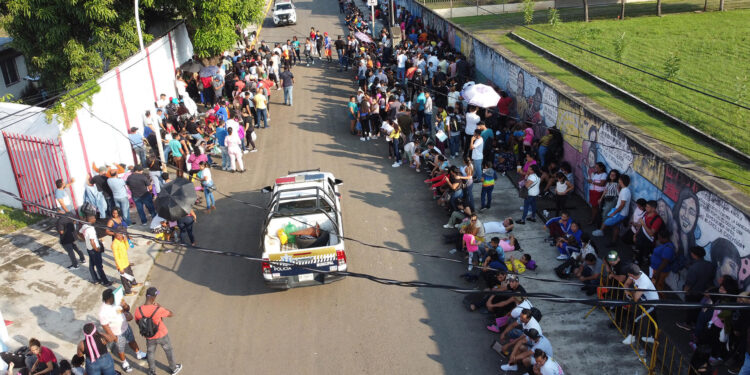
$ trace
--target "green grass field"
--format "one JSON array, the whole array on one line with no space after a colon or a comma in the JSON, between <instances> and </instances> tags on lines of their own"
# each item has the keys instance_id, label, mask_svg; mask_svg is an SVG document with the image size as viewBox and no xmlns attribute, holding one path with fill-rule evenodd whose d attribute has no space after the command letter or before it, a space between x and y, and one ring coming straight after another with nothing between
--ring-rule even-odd
<instances>
[{"instance_id":1,"label":"green grass field","mask_svg":"<svg viewBox=\"0 0 750 375\"><path fill-rule=\"evenodd\" d=\"M43 215L31 214L19 209L11 208L0 204L0 235L7 234L32 224L36 223L45 218Z\"/></svg>"},{"instance_id":2,"label":"green grass field","mask_svg":"<svg viewBox=\"0 0 750 375\"><path fill-rule=\"evenodd\" d=\"M495 16L466 17L454 20L489 41L501 44L533 64L666 143L718 176L750 183L750 173L744 164L713 158L702 153L724 155L719 149L705 143L676 126L655 118L653 114L636 105L627 98L618 96L587 79L561 67L498 31L514 29L515 33L628 91L745 153L750 153L750 111L745 110L653 78L584 52L527 29L513 26L523 18L517 13ZM660 75L665 75L665 61L673 54L679 57L679 69L674 80L693 86L698 86L715 95L750 105L750 73L745 62L750 60L750 10L737 10L724 12L674 14L663 17L638 17L622 21L604 20L587 23L577 22L565 22L555 27L546 24L546 12L536 12L534 29L614 58L616 41L624 32L624 51L620 60ZM627 4L633 15L635 6L654 6L647 3ZM665 1L664 5L683 6L676 3ZM602 12L600 18L611 18ZM742 187L743 191L750 192L750 188ZM594 19L597 13L591 12Z\"/></svg>"},{"instance_id":3,"label":"green grass field","mask_svg":"<svg viewBox=\"0 0 750 375\"><path fill-rule=\"evenodd\" d=\"M669 142L668 146L694 161L709 173L725 178L750 184L750 169L743 167L743 163L731 159L716 147L693 137L677 126L657 118L650 112L633 104L630 99L611 92L571 70L566 69L543 57L535 51L518 42L506 35L498 35L494 41L505 47L523 59L544 71L549 75L561 81L631 123L636 125L648 135ZM740 190L750 194L750 186L745 186L734 184ZM712 155L720 156L721 158L710 156Z\"/></svg>"}]
</instances>

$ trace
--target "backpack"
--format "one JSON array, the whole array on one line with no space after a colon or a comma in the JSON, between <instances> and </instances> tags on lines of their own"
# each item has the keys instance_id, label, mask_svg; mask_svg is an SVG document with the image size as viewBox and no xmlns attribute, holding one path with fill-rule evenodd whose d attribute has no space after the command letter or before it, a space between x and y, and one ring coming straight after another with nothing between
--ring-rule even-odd
<instances>
[{"instance_id":1,"label":"backpack","mask_svg":"<svg viewBox=\"0 0 750 375\"><path fill-rule=\"evenodd\" d=\"M554 270L557 276L562 279L566 279L570 278L572 271L573 268L576 262L572 259L568 259L568 260L555 268Z\"/></svg>"},{"instance_id":2,"label":"backpack","mask_svg":"<svg viewBox=\"0 0 750 375\"><path fill-rule=\"evenodd\" d=\"M530 308L531 314L531 316L536 319L537 322L540 322L542 319L542 315L541 311L537 308L536 307L532 307Z\"/></svg>"},{"instance_id":3,"label":"backpack","mask_svg":"<svg viewBox=\"0 0 750 375\"><path fill-rule=\"evenodd\" d=\"M153 317L158 310L160 306L157 306L150 316L146 317L142 311L142 306L140 306L139 311L142 317L138 322L137 321L140 334L146 338L150 338L156 335L159 329L160 325L154 322Z\"/></svg>"}]
</instances>

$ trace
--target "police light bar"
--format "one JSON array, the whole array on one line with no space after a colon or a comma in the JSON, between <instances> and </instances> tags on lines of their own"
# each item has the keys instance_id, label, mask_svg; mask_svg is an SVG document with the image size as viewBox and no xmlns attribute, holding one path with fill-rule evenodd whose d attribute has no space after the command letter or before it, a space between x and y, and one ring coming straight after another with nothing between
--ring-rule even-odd
<instances>
[{"instance_id":1,"label":"police light bar","mask_svg":"<svg viewBox=\"0 0 750 375\"><path fill-rule=\"evenodd\" d=\"M315 174L301 175L286 177L278 178L274 181L276 185L280 185L292 183L296 183L314 181L318 181L323 180L326 176L322 173L318 173L320 174Z\"/></svg>"}]
</instances>

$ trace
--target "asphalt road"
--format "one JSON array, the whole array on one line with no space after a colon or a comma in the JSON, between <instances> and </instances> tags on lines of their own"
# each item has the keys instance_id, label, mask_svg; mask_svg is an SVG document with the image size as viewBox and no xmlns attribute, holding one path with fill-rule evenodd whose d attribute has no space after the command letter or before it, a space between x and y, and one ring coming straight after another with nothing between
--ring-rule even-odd
<instances>
[{"instance_id":1,"label":"asphalt road","mask_svg":"<svg viewBox=\"0 0 750 375\"><path fill-rule=\"evenodd\" d=\"M360 279L349 278L332 284L279 292L264 288L259 264L225 257L181 250L176 253L162 254L151 272L150 283L161 289L158 301L176 314L166 321L178 361L184 364L183 374L227 373L232 374L425 374L494 373L499 367L496 355L488 349L492 337L482 329L482 316L466 314L460 302L461 297L450 292L386 286ZM294 107L284 107L282 91L273 91L270 129L258 130L259 153L245 154L246 174L214 173L218 189L244 201L265 205L267 197L257 190L290 170L321 168L344 180L342 195L345 234L367 242L446 253L446 246L440 243L444 217L439 214L422 183L423 176L406 167L392 168L383 139L365 143L349 134L345 108L348 96L352 93L351 73L337 73L335 67L316 62L312 67L295 67ZM210 214L200 212L195 231L198 245L257 256L263 213L217 195L217 210ZM403 280L459 283L460 265L370 248L348 242L347 247L349 270ZM296 1L299 24L275 28L267 17L261 36L265 41L284 41L295 35L303 39L312 26L335 36L343 31L336 0ZM157 359L166 370L164 353L159 351Z\"/></svg>"}]
</instances>

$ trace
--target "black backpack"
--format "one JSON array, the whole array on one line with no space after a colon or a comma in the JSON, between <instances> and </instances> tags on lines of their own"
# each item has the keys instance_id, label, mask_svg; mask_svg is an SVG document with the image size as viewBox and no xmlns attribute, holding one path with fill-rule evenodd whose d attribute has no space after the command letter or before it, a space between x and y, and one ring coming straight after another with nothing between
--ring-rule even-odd
<instances>
[{"instance_id":1,"label":"black backpack","mask_svg":"<svg viewBox=\"0 0 750 375\"><path fill-rule=\"evenodd\" d=\"M142 306L138 308L142 318L138 322L138 326L140 334L146 338L150 338L156 335L159 329L160 324L156 324L152 318L158 310L160 306L157 306L150 316L146 317L142 311Z\"/></svg>"},{"instance_id":2,"label":"black backpack","mask_svg":"<svg viewBox=\"0 0 750 375\"><path fill-rule=\"evenodd\" d=\"M540 310L539 309L535 307L530 307L531 315L537 322L540 322L542 318L542 314Z\"/></svg>"}]
</instances>

